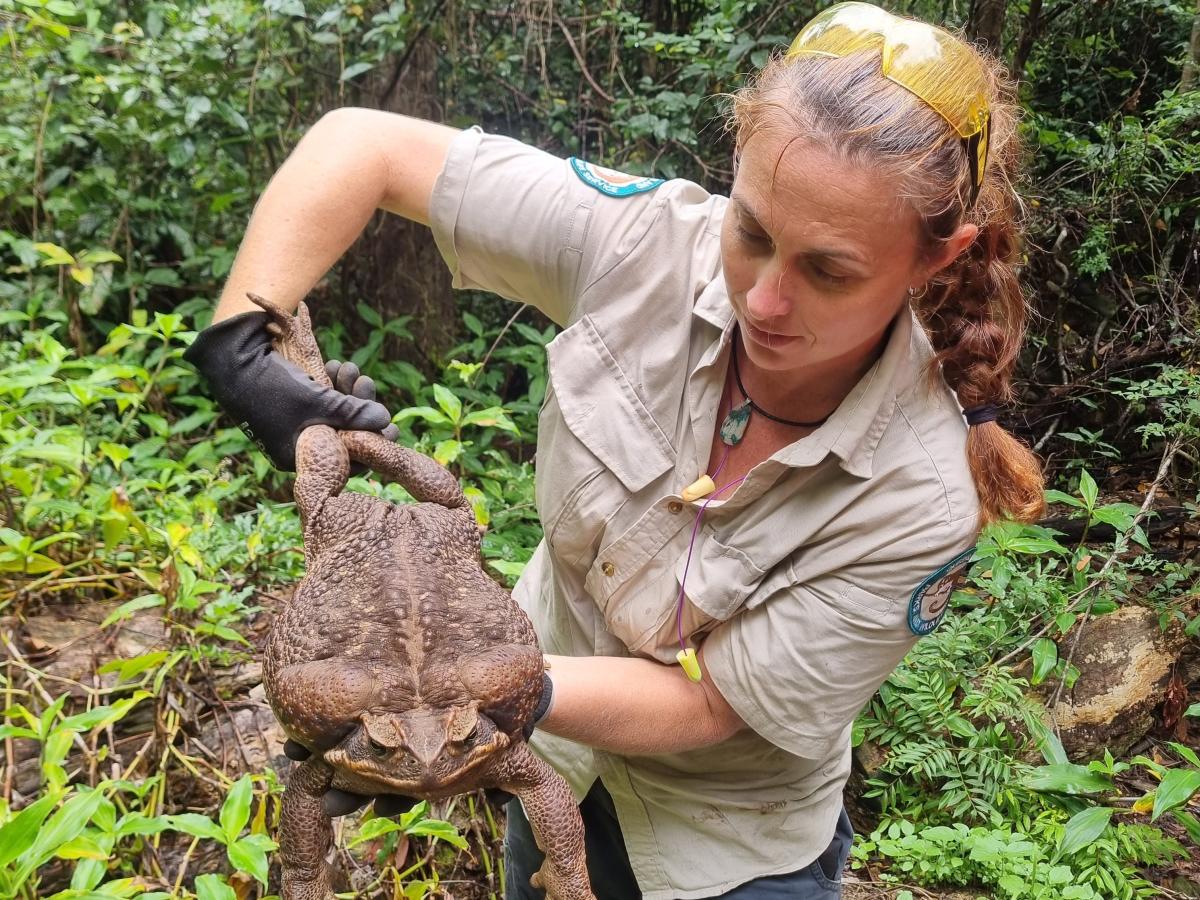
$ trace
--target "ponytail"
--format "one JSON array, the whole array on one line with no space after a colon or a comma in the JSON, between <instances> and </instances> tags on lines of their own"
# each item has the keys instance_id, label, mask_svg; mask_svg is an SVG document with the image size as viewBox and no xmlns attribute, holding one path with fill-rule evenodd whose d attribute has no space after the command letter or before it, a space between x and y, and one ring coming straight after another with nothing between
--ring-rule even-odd
<instances>
[{"instance_id":1,"label":"ponytail","mask_svg":"<svg viewBox=\"0 0 1200 900\"><path fill-rule=\"evenodd\" d=\"M949 204L942 214L924 222L931 245L962 221L976 222L980 230L971 247L933 279L915 304L930 337L942 375L965 410L1013 401L1012 375L1025 335L1026 306L1016 268L1020 259L1020 200L1013 184L1021 153L1014 104L1005 96L1012 85L995 63L989 65L995 80L995 99L992 103L992 145L983 186L975 203L965 214L960 204ZM979 498L980 525L1009 517L1022 522L1035 522L1045 508L1042 464L1027 445L993 420L967 426L967 459Z\"/></svg>"}]
</instances>

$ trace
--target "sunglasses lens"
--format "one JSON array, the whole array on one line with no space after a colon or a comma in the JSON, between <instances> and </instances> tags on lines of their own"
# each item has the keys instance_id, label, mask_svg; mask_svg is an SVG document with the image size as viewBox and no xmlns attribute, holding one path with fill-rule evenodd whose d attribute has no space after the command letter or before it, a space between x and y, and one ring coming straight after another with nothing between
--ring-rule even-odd
<instances>
[{"instance_id":1,"label":"sunglasses lens","mask_svg":"<svg viewBox=\"0 0 1200 900\"><path fill-rule=\"evenodd\" d=\"M880 52L882 73L920 98L940 114L969 145L968 150L976 185L981 181L987 149L988 112L985 73L969 49L950 33L927 24L897 17L869 3L846 2L834 5L816 16L801 31L789 48L787 57L809 54L840 58L859 51Z\"/></svg>"}]
</instances>

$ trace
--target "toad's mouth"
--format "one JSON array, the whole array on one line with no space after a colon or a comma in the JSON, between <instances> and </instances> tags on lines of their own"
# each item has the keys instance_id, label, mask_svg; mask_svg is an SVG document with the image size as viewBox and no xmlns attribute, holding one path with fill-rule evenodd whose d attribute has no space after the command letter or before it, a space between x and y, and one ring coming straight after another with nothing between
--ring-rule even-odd
<instances>
[{"instance_id":1,"label":"toad's mouth","mask_svg":"<svg viewBox=\"0 0 1200 900\"><path fill-rule=\"evenodd\" d=\"M395 793L427 799L439 799L461 793L476 786L475 782L498 753L510 744L506 735L498 733L492 742L475 747L463 754L442 753L433 759L424 762L415 755L399 747L383 759L365 758L342 747L331 749L324 754L323 761L333 769L358 782L367 782L378 787L379 793Z\"/></svg>"}]
</instances>

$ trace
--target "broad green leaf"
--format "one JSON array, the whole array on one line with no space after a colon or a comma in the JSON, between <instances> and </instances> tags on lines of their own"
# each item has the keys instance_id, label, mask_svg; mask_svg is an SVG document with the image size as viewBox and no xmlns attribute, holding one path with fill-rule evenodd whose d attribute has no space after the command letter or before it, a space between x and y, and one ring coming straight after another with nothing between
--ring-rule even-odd
<instances>
[{"instance_id":1,"label":"broad green leaf","mask_svg":"<svg viewBox=\"0 0 1200 900\"><path fill-rule=\"evenodd\" d=\"M151 696L147 691L139 690L129 697L118 701L110 706L101 706L86 712L70 716L63 720L59 728L75 731L88 731L114 723L124 717L134 705Z\"/></svg>"},{"instance_id":2,"label":"broad green leaf","mask_svg":"<svg viewBox=\"0 0 1200 900\"><path fill-rule=\"evenodd\" d=\"M1035 685L1041 683L1054 668L1058 661L1057 646L1053 640L1042 638L1035 642L1032 649L1033 669L1031 683Z\"/></svg>"},{"instance_id":3,"label":"broad green leaf","mask_svg":"<svg viewBox=\"0 0 1200 900\"><path fill-rule=\"evenodd\" d=\"M356 306L356 310L361 318L370 325L377 329L384 327L383 319L379 312L365 303L359 302Z\"/></svg>"},{"instance_id":4,"label":"broad green leaf","mask_svg":"<svg viewBox=\"0 0 1200 900\"><path fill-rule=\"evenodd\" d=\"M93 839L86 835L82 834L58 847L55 856L62 859L79 859L106 860L110 857L109 850L101 846Z\"/></svg>"},{"instance_id":5,"label":"broad green leaf","mask_svg":"<svg viewBox=\"0 0 1200 900\"><path fill-rule=\"evenodd\" d=\"M164 605L165 599L161 594L151 593L130 600L120 606L107 616L101 624L101 629L122 620L140 610Z\"/></svg>"},{"instance_id":6,"label":"broad green leaf","mask_svg":"<svg viewBox=\"0 0 1200 900\"><path fill-rule=\"evenodd\" d=\"M524 562L501 560L488 560L488 565L503 575L515 577L520 577L528 563Z\"/></svg>"},{"instance_id":7,"label":"broad green leaf","mask_svg":"<svg viewBox=\"0 0 1200 900\"><path fill-rule=\"evenodd\" d=\"M1156 789L1151 821L1156 820L1162 813L1184 804L1200 787L1200 771L1193 769L1170 769Z\"/></svg>"},{"instance_id":8,"label":"broad green leaf","mask_svg":"<svg viewBox=\"0 0 1200 900\"><path fill-rule=\"evenodd\" d=\"M104 798L100 791L94 790L84 794L73 794L40 830L32 846L21 857L16 879L18 884L56 852L58 848L74 839L85 827Z\"/></svg>"},{"instance_id":9,"label":"broad green leaf","mask_svg":"<svg viewBox=\"0 0 1200 900\"><path fill-rule=\"evenodd\" d=\"M452 424L450 419L436 409L426 406L404 408L394 416L392 421L397 424L411 418L420 418L432 424L440 424L447 425Z\"/></svg>"},{"instance_id":10,"label":"broad green leaf","mask_svg":"<svg viewBox=\"0 0 1200 900\"><path fill-rule=\"evenodd\" d=\"M1073 496L1057 490L1045 490L1045 499L1047 503L1062 503L1073 507L1080 508L1084 506L1083 502L1077 498Z\"/></svg>"},{"instance_id":11,"label":"broad green leaf","mask_svg":"<svg viewBox=\"0 0 1200 900\"><path fill-rule=\"evenodd\" d=\"M95 266L104 263L119 263L123 261L122 257L112 251L97 249L91 249L84 252L80 258L80 262L86 265Z\"/></svg>"},{"instance_id":12,"label":"broad green leaf","mask_svg":"<svg viewBox=\"0 0 1200 900\"><path fill-rule=\"evenodd\" d=\"M118 681L125 681L131 680L148 669L156 667L170 656L169 650L153 651L152 652L128 659L116 659L104 664L97 670L98 674L107 674L113 672L118 672Z\"/></svg>"},{"instance_id":13,"label":"broad green leaf","mask_svg":"<svg viewBox=\"0 0 1200 900\"><path fill-rule=\"evenodd\" d=\"M185 125L189 128L194 127L199 121L204 116L212 110L212 104L210 99L205 96L194 96L188 98L185 102Z\"/></svg>"},{"instance_id":14,"label":"broad green leaf","mask_svg":"<svg viewBox=\"0 0 1200 900\"><path fill-rule=\"evenodd\" d=\"M465 497L471 505L476 522L483 527L488 527L490 520L490 514L487 500L482 491L474 487L466 487L463 491Z\"/></svg>"},{"instance_id":15,"label":"broad green leaf","mask_svg":"<svg viewBox=\"0 0 1200 900\"><path fill-rule=\"evenodd\" d=\"M447 388L440 384L434 383L433 388L435 399L438 405L452 422L456 423L460 420L462 412L461 400Z\"/></svg>"},{"instance_id":16,"label":"broad green leaf","mask_svg":"<svg viewBox=\"0 0 1200 900\"><path fill-rule=\"evenodd\" d=\"M0 829L0 870L27 850L32 844L43 821L55 804L57 797L52 794L47 794L22 810Z\"/></svg>"},{"instance_id":17,"label":"broad green leaf","mask_svg":"<svg viewBox=\"0 0 1200 900\"><path fill-rule=\"evenodd\" d=\"M467 845L465 840L460 836L455 826L448 822L435 819L428 819L416 823L406 830L407 834L433 837L451 844L462 849L466 849Z\"/></svg>"},{"instance_id":18,"label":"broad green leaf","mask_svg":"<svg viewBox=\"0 0 1200 900\"><path fill-rule=\"evenodd\" d=\"M1095 806L1084 810L1074 815L1067 823L1058 848L1062 854L1071 854L1089 845L1099 837L1108 825L1115 810L1110 807Z\"/></svg>"},{"instance_id":19,"label":"broad green leaf","mask_svg":"<svg viewBox=\"0 0 1200 900\"><path fill-rule=\"evenodd\" d=\"M115 827L114 834L117 838L133 835L147 835L156 834L169 828L170 824L161 816L150 818L140 813L132 812L122 817Z\"/></svg>"},{"instance_id":20,"label":"broad green leaf","mask_svg":"<svg viewBox=\"0 0 1200 900\"><path fill-rule=\"evenodd\" d=\"M250 806L253 796L253 787L250 775L243 775L232 787L223 804L219 814L219 820L227 841L232 844L244 828L249 818Z\"/></svg>"},{"instance_id":21,"label":"broad green leaf","mask_svg":"<svg viewBox=\"0 0 1200 900\"><path fill-rule=\"evenodd\" d=\"M1058 763L1037 768L1024 779L1024 784L1032 790L1072 794L1086 794L1104 792L1114 789L1114 784L1110 778L1102 774L1093 772L1080 765Z\"/></svg>"},{"instance_id":22,"label":"broad green leaf","mask_svg":"<svg viewBox=\"0 0 1200 900\"><path fill-rule=\"evenodd\" d=\"M1184 827L1193 843L1200 844L1200 821L1190 813L1179 809L1174 809L1170 814Z\"/></svg>"},{"instance_id":23,"label":"broad green leaf","mask_svg":"<svg viewBox=\"0 0 1200 900\"><path fill-rule=\"evenodd\" d=\"M1061 633L1065 634L1075 623L1077 619L1077 614L1073 612L1065 612L1058 615L1055 620L1056 625Z\"/></svg>"},{"instance_id":24,"label":"broad green leaf","mask_svg":"<svg viewBox=\"0 0 1200 900\"><path fill-rule=\"evenodd\" d=\"M1087 470L1081 471L1079 487L1080 493L1088 509L1094 508L1098 493L1098 488L1095 481Z\"/></svg>"},{"instance_id":25,"label":"broad green leaf","mask_svg":"<svg viewBox=\"0 0 1200 900\"><path fill-rule=\"evenodd\" d=\"M370 820L363 824L358 833L346 846L351 848L375 839L389 833L402 830L402 826L394 819L378 817Z\"/></svg>"},{"instance_id":26,"label":"broad green leaf","mask_svg":"<svg viewBox=\"0 0 1200 900\"><path fill-rule=\"evenodd\" d=\"M264 850L251 841L243 840L230 844L227 848L227 853L230 863L237 869L251 875L265 887L267 883L268 863Z\"/></svg>"},{"instance_id":27,"label":"broad green leaf","mask_svg":"<svg viewBox=\"0 0 1200 900\"><path fill-rule=\"evenodd\" d=\"M55 571L61 568L61 564L49 557L39 553L19 554L10 551L0 552L0 571L15 572L26 574L40 574Z\"/></svg>"},{"instance_id":28,"label":"broad green leaf","mask_svg":"<svg viewBox=\"0 0 1200 900\"><path fill-rule=\"evenodd\" d=\"M453 439L449 439L438 442L434 447L432 454L434 459L443 466L447 466L454 462L462 453L466 444Z\"/></svg>"},{"instance_id":29,"label":"broad green leaf","mask_svg":"<svg viewBox=\"0 0 1200 900\"><path fill-rule=\"evenodd\" d=\"M36 242L33 247L43 256L42 266L74 265L76 261L73 255L64 248L49 242Z\"/></svg>"},{"instance_id":30,"label":"broad green leaf","mask_svg":"<svg viewBox=\"0 0 1200 900\"><path fill-rule=\"evenodd\" d=\"M226 843L225 834L219 826L206 816L194 813L165 816L166 822L171 829L197 837L215 840L222 844Z\"/></svg>"},{"instance_id":31,"label":"broad green leaf","mask_svg":"<svg viewBox=\"0 0 1200 900\"><path fill-rule=\"evenodd\" d=\"M347 81L374 68L376 64L367 62L358 62L347 67L343 70L339 78L340 81Z\"/></svg>"},{"instance_id":32,"label":"broad green leaf","mask_svg":"<svg viewBox=\"0 0 1200 900\"><path fill-rule=\"evenodd\" d=\"M195 880L195 890L198 900L237 900L234 890L224 881L223 877L215 874L199 875Z\"/></svg>"},{"instance_id":33,"label":"broad green leaf","mask_svg":"<svg viewBox=\"0 0 1200 900\"><path fill-rule=\"evenodd\" d=\"M1196 717L1200 717L1200 703L1195 703L1188 707L1184 714L1188 716Z\"/></svg>"},{"instance_id":34,"label":"broad green leaf","mask_svg":"<svg viewBox=\"0 0 1200 900\"><path fill-rule=\"evenodd\" d=\"M1168 745L1193 766L1200 770L1200 756L1191 748L1177 742L1168 742Z\"/></svg>"}]
</instances>

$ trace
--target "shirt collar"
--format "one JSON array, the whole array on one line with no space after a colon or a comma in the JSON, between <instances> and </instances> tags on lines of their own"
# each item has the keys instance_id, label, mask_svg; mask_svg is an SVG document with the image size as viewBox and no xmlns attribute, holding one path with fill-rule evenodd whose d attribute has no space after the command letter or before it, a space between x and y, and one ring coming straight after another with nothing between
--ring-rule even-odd
<instances>
[{"instance_id":1,"label":"shirt collar","mask_svg":"<svg viewBox=\"0 0 1200 900\"><path fill-rule=\"evenodd\" d=\"M868 478L872 475L875 451L895 412L896 400L914 381L922 364L933 354L921 327L906 303L898 314L881 355L859 381L825 423L809 436L786 447L774 454L773 459L790 467L815 465L831 453L837 456L843 469L856 477ZM722 271L718 271L696 299L692 314L722 331L720 337L709 346L697 366L697 370L716 361L731 340L734 318Z\"/></svg>"}]
</instances>

